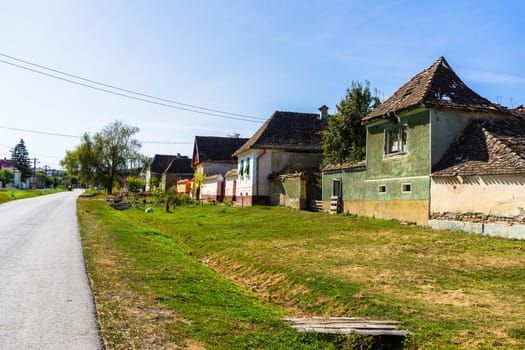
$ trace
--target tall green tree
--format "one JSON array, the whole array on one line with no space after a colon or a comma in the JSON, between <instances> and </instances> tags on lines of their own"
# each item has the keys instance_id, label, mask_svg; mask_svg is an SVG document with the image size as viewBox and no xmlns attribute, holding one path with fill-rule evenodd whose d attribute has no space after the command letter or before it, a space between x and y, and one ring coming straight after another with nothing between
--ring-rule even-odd
<instances>
[{"instance_id":1,"label":"tall green tree","mask_svg":"<svg viewBox=\"0 0 525 350\"><path fill-rule=\"evenodd\" d=\"M15 176L13 172L8 169L1 169L0 172L0 181L4 187L13 182Z\"/></svg>"},{"instance_id":2,"label":"tall green tree","mask_svg":"<svg viewBox=\"0 0 525 350\"><path fill-rule=\"evenodd\" d=\"M141 145L138 140L134 138L135 134L140 130L137 127L131 126L120 121L116 121L108 125L91 137L88 133L84 133L81 143L75 150L66 152L66 157L61 161L61 165L67 169L69 175L77 177L84 183L90 185L96 185L104 187L109 195L112 193L113 187L119 180L129 173L130 164L144 158L139 152Z\"/></svg>"},{"instance_id":3,"label":"tall green tree","mask_svg":"<svg viewBox=\"0 0 525 350\"><path fill-rule=\"evenodd\" d=\"M329 116L327 127L322 133L323 161L323 165L358 161L364 159L366 154L366 129L361 123L362 118L369 113L380 104L379 93L377 89L371 91L369 82L365 80L365 84L353 81L351 87L347 89L345 97L339 103L336 107L337 110L335 115Z\"/></svg>"},{"instance_id":4,"label":"tall green tree","mask_svg":"<svg viewBox=\"0 0 525 350\"><path fill-rule=\"evenodd\" d=\"M26 147L24 140L20 139L19 143L11 150L11 161L14 166L21 171L22 182L32 175L31 162L29 158L29 154Z\"/></svg>"}]
</instances>

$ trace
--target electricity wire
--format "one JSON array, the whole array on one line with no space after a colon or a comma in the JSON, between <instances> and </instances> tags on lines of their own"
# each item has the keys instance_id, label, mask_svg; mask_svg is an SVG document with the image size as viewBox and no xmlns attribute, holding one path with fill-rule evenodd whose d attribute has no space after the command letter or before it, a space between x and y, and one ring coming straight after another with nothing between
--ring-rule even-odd
<instances>
[{"instance_id":1,"label":"electricity wire","mask_svg":"<svg viewBox=\"0 0 525 350\"><path fill-rule=\"evenodd\" d=\"M15 63L9 62L1 59L0 62L9 65L32 72L67 82L92 89L111 94L135 100L166 107L210 116L226 119L257 123L261 124L263 120L262 118L255 120L256 117L238 117L218 114L216 113L201 111L184 107L176 106L167 103L154 101L148 99L114 91L84 83L65 78L20 65Z\"/></svg>"},{"instance_id":2,"label":"electricity wire","mask_svg":"<svg viewBox=\"0 0 525 350\"><path fill-rule=\"evenodd\" d=\"M195 108L218 113L247 118L264 121L264 118L257 117L244 114L235 113L199 106L185 103L169 99L162 98L132 90L121 88L117 86L104 83L89 79L45 66L29 61L25 60L9 55L0 52L0 56L2 56L13 60L44 69L67 76L99 85L137 95L153 99L171 103L193 108Z\"/></svg>"}]
</instances>

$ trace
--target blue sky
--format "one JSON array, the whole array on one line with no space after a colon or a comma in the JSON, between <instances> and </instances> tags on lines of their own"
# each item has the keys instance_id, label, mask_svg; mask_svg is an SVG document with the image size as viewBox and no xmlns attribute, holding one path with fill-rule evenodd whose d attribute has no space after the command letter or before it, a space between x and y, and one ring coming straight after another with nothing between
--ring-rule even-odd
<instances>
[{"instance_id":1,"label":"blue sky","mask_svg":"<svg viewBox=\"0 0 525 350\"><path fill-rule=\"evenodd\" d=\"M352 81L368 80L386 98L414 75L430 65L442 55L468 86L492 101L513 107L525 103L525 26L523 22L524 1L252 1L0 1L0 52L72 74L143 93L195 105L265 118L277 110L315 112L324 103L333 111ZM0 62L0 126L73 135L97 131L116 119L140 127L139 139L145 141L192 142L195 135L224 136L236 132L249 138L261 124L213 117L145 103L107 94L26 71ZM57 167L66 149L73 149L80 141L74 138L52 136L0 128L0 157L10 157L9 150L23 137L31 157L38 157L41 166ZM191 156L192 144L163 144L143 143L142 152L148 155L181 153Z\"/></svg>"}]
</instances>

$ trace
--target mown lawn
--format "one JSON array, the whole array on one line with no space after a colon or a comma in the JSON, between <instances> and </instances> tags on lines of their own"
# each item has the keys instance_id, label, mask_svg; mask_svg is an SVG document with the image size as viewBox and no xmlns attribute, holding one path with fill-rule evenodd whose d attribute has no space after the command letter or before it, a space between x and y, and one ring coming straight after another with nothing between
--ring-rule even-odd
<instances>
[{"instance_id":1,"label":"mown lawn","mask_svg":"<svg viewBox=\"0 0 525 350\"><path fill-rule=\"evenodd\" d=\"M495 347L520 349L525 347L525 242L459 233L442 232L402 225L397 222L296 211L277 207L260 207L244 208L217 206L178 207L168 214L159 209L147 214L140 210L115 211L100 199L80 199L79 212L85 254L95 294L104 337L109 348L176 348L182 346L197 349L329 349L335 346L326 340L296 334L278 320L282 315L359 316L400 320L403 328L415 332L406 341L405 348L445 349L454 348L490 349Z\"/></svg>"},{"instance_id":2,"label":"mown lawn","mask_svg":"<svg viewBox=\"0 0 525 350\"><path fill-rule=\"evenodd\" d=\"M43 190L39 189L31 190L22 190L14 189L16 190L6 189L0 189L0 204L3 203L14 200L34 197L64 191L64 189L47 189Z\"/></svg>"}]
</instances>

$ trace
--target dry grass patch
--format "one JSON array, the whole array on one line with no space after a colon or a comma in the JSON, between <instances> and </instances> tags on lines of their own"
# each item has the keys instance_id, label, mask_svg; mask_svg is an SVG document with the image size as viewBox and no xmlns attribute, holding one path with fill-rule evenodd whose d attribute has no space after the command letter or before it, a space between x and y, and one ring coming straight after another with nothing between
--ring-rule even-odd
<instances>
[{"instance_id":1,"label":"dry grass patch","mask_svg":"<svg viewBox=\"0 0 525 350\"><path fill-rule=\"evenodd\" d=\"M132 290L128 274L133 270L133 266L129 259L113 245L111 236L106 234L101 222L94 216L88 212L84 212L81 217L80 224L84 249L92 288L94 293L101 331L107 349L180 349L185 348L184 343L176 344L165 329L185 320L179 319L173 311L162 307L156 306L152 295L146 291L142 295ZM194 344L199 344L195 341L190 341ZM89 224L89 231L85 226Z\"/></svg>"}]
</instances>

